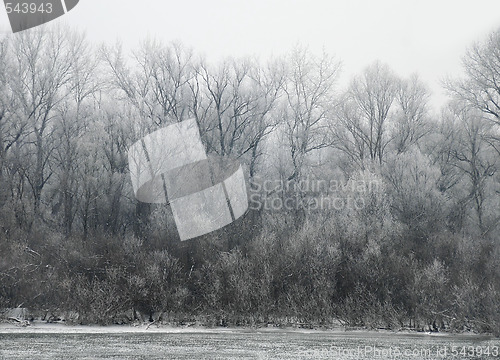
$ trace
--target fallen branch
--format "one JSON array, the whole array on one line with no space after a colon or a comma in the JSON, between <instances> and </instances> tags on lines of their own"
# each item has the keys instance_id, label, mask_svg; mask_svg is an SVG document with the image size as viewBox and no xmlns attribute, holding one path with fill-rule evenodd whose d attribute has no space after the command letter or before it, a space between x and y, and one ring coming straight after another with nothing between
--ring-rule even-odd
<instances>
[{"instance_id":1,"label":"fallen branch","mask_svg":"<svg viewBox=\"0 0 500 360\"><path fill-rule=\"evenodd\" d=\"M147 331L151 325L153 325L156 321L155 319L153 322L149 323L147 327L146 328Z\"/></svg>"}]
</instances>

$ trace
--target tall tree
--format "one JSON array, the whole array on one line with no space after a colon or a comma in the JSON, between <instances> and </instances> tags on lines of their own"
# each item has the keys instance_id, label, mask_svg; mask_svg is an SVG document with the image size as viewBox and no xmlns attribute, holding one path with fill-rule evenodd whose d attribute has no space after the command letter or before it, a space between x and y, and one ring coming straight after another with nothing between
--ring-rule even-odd
<instances>
[{"instance_id":1,"label":"tall tree","mask_svg":"<svg viewBox=\"0 0 500 360\"><path fill-rule=\"evenodd\" d=\"M487 122L481 114L463 104L456 103L450 106L450 111L448 116L452 116L455 120L455 125L458 129L456 140L452 145L453 164L468 180L468 189L466 195L462 196L459 203L463 206L470 206L474 209L475 215L476 223L481 235L485 235L495 228L498 224L500 217L493 219L487 219L486 215L489 210L487 206L488 200L494 194L488 194L489 184L497 169L497 161L496 157L492 156L492 148L487 140L491 132L492 124Z\"/></svg>"},{"instance_id":2,"label":"tall tree","mask_svg":"<svg viewBox=\"0 0 500 360\"><path fill-rule=\"evenodd\" d=\"M79 182L79 171L80 159L84 156L80 150L84 132L89 131L95 118L94 114L98 111L98 105L94 96L102 87L102 82L99 75L99 58L95 56L95 51L85 40L81 34L75 34L75 46L71 48L72 58L71 78L69 80L71 92L67 98L62 102L57 112L58 116L55 120L55 136L57 140L53 156L56 169L55 174L57 185L58 200L53 209L57 214L61 208L62 220L62 225L66 234L71 233L78 206Z\"/></svg>"},{"instance_id":3,"label":"tall tree","mask_svg":"<svg viewBox=\"0 0 500 360\"><path fill-rule=\"evenodd\" d=\"M486 114L494 121L500 125L500 29L491 33L485 41L476 43L468 49L463 60L463 67L466 74L465 78L458 80L449 80L445 82L445 86L451 94Z\"/></svg>"},{"instance_id":4,"label":"tall tree","mask_svg":"<svg viewBox=\"0 0 500 360\"><path fill-rule=\"evenodd\" d=\"M326 52L319 56L315 56L306 49L302 48L295 48L287 59L287 76L283 88L285 94L282 112L282 121L286 146L292 163L292 169L287 180L300 181L309 155L315 151L331 145L332 141L328 131L332 115L332 110L337 103L335 88L341 68L341 63Z\"/></svg>"},{"instance_id":5,"label":"tall tree","mask_svg":"<svg viewBox=\"0 0 500 360\"><path fill-rule=\"evenodd\" d=\"M198 80L201 85L201 91L198 96L198 105L195 111L197 120L200 126L203 140L207 143L208 152L242 159L247 163L251 177L255 175L256 168L263 149L263 140L275 127L277 122L273 115L284 79L284 74L277 64L270 64L268 68L264 68L255 61L248 59L237 61L228 59L218 67L210 66L204 63L199 67Z\"/></svg>"},{"instance_id":6,"label":"tall tree","mask_svg":"<svg viewBox=\"0 0 500 360\"><path fill-rule=\"evenodd\" d=\"M339 130L338 148L348 155L350 159L364 169L366 165L366 161L382 163L385 150L391 140L391 136L388 131L388 122L393 105L396 101L400 85L399 80L393 73L388 66L376 61L360 75L354 78L344 96L342 107L339 113L340 121L343 126Z\"/></svg>"},{"instance_id":7,"label":"tall tree","mask_svg":"<svg viewBox=\"0 0 500 360\"><path fill-rule=\"evenodd\" d=\"M53 121L56 116L55 110L71 93L73 85L71 81L73 74L75 55L84 40L74 32L58 27L53 27L49 29L43 28L18 34L13 44L14 65L11 74L11 83L13 87L13 92L20 106L22 117L28 121L27 127L29 139L23 146L23 151L27 161L22 168L22 172L30 187L33 199L33 210L36 219L39 215L43 189L53 174L50 168L50 159L56 145L53 133L55 129Z\"/></svg>"},{"instance_id":8,"label":"tall tree","mask_svg":"<svg viewBox=\"0 0 500 360\"><path fill-rule=\"evenodd\" d=\"M191 91L189 84L195 74L193 55L192 51L178 43L163 44L157 41L149 40L142 43L139 49L133 52L132 61L128 61L124 55L120 43L113 48L103 47L102 52L103 57L111 72L114 87L120 90L124 98L136 107L142 117L146 119L154 126L164 126L172 122L185 120L190 117Z\"/></svg>"},{"instance_id":9,"label":"tall tree","mask_svg":"<svg viewBox=\"0 0 500 360\"><path fill-rule=\"evenodd\" d=\"M420 80L416 74L407 79L401 80L396 97L396 102L398 106L398 110L395 114L393 134L394 140L394 146L397 154L401 154L407 151L413 146L417 144L423 138L432 130L432 125L429 119L429 115L428 102L430 98L430 94L426 87Z\"/></svg>"}]
</instances>

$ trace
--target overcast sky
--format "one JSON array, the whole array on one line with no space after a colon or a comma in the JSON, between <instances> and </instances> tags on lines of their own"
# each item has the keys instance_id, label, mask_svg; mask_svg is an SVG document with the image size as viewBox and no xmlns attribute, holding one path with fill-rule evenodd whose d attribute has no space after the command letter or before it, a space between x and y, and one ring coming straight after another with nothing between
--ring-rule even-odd
<instances>
[{"instance_id":1,"label":"overcast sky","mask_svg":"<svg viewBox=\"0 0 500 360\"><path fill-rule=\"evenodd\" d=\"M227 56L257 55L264 59L269 56L282 54L297 44L307 45L312 51L319 52L323 49L338 56L344 64L342 79L344 84L354 72L358 72L376 59L386 62L400 75L405 76L417 71L436 94L435 103L442 101L439 82L444 76L461 74L460 61L466 48L474 41L482 39L491 31L500 27L500 0L311 0L307 1L291 0L253 0L244 2L239 0L186 0L182 1L150 0L131 1L123 0L80 0L80 4L67 15L55 21L64 21L86 31L90 40L110 42L120 39L127 47L134 46L148 36L160 38L166 41L179 40L214 60ZM5 11L0 11L0 24L8 22Z\"/></svg>"}]
</instances>

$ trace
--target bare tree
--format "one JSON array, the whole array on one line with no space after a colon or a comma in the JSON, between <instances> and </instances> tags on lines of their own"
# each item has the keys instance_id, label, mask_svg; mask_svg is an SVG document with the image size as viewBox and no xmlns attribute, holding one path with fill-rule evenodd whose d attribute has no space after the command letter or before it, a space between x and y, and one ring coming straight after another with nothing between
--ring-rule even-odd
<instances>
[{"instance_id":1,"label":"bare tree","mask_svg":"<svg viewBox=\"0 0 500 360\"><path fill-rule=\"evenodd\" d=\"M497 169L496 159L491 156L491 148L486 140L490 133L492 124L487 122L481 114L459 103L456 103L450 106L450 116L454 117L456 125L458 129L456 140L452 145L451 153L454 161L452 163L457 169L465 175L468 180L469 188L466 195L460 199L460 203L463 207L471 203L475 212L477 221L477 225L482 235L484 235L497 225L499 219L495 219L492 223L486 223L485 219L486 205L488 198L488 184L491 180Z\"/></svg>"},{"instance_id":2,"label":"bare tree","mask_svg":"<svg viewBox=\"0 0 500 360\"><path fill-rule=\"evenodd\" d=\"M264 69L254 61L247 59L240 62L233 60L227 60L218 68L211 67L206 64L202 64L199 69L199 84L201 84L201 91L196 98L198 102L195 111L197 120L202 131L202 136L207 144L208 152L217 154L221 156L228 156L245 159L248 164L251 178L255 173L257 164L262 153L263 139L270 134L278 122L272 117L279 95L280 88L284 80L284 74L276 64L270 64L268 69Z\"/></svg>"},{"instance_id":3,"label":"bare tree","mask_svg":"<svg viewBox=\"0 0 500 360\"><path fill-rule=\"evenodd\" d=\"M50 168L50 160L55 144L54 139L51 135L54 131L53 121L56 115L54 110L71 94L74 56L83 39L67 29L54 27L49 30L43 28L28 32L23 32L16 36L13 48L15 63L11 74L14 94L20 106L23 118L28 120L29 139L24 148L24 155L31 159L28 166L22 168L23 175L28 182L32 192L35 219L39 214L43 189L53 174Z\"/></svg>"},{"instance_id":4,"label":"bare tree","mask_svg":"<svg viewBox=\"0 0 500 360\"><path fill-rule=\"evenodd\" d=\"M399 108L395 115L394 134L394 146L397 154L401 154L416 144L431 131L431 124L429 120L428 102L430 95L426 87L419 79L417 75L412 75L409 79L400 81L400 85L396 97L396 101Z\"/></svg>"},{"instance_id":5,"label":"bare tree","mask_svg":"<svg viewBox=\"0 0 500 360\"><path fill-rule=\"evenodd\" d=\"M452 95L464 101L470 105L486 114L499 125L500 123L500 29L489 35L486 41L476 43L469 48L463 60L463 66L466 73L466 78L459 80L447 80L444 85Z\"/></svg>"},{"instance_id":6,"label":"bare tree","mask_svg":"<svg viewBox=\"0 0 500 360\"><path fill-rule=\"evenodd\" d=\"M287 78L283 86L285 97L281 115L285 139L292 162L292 173L288 176L288 180L300 180L308 155L315 151L331 145L332 141L329 131L332 110L336 104L335 86L341 69L340 61L325 53L318 57L311 54L306 48L296 48L288 58Z\"/></svg>"},{"instance_id":7,"label":"bare tree","mask_svg":"<svg viewBox=\"0 0 500 360\"><path fill-rule=\"evenodd\" d=\"M95 52L81 35L75 35L75 46L71 48L72 64L70 83L71 93L59 106L58 115L55 121L55 135L57 142L53 155L54 163L56 167L56 174L58 201L53 207L53 213L58 213L62 207L62 224L66 234L71 234L73 222L77 213L79 187L80 183L79 172L80 159L84 156L80 150L84 132L89 130L95 118L93 114L98 111L96 100L94 96L102 87L102 82L98 73L99 59L95 56Z\"/></svg>"},{"instance_id":8,"label":"bare tree","mask_svg":"<svg viewBox=\"0 0 500 360\"><path fill-rule=\"evenodd\" d=\"M111 73L110 81L113 89L118 90L119 99L133 106L136 112L128 115L132 117L136 117L136 121L131 124L130 135L136 139L170 123L185 120L193 116L192 105L197 99L193 99L192 83L196 74L192 51L177 43L164 44L156 41L148 41L142 43L138 51L133 52L132 61L127 61L119 44L111 49L103 46L102 55ZM151 210L151 205L137 202L136 207L137 219L143 219L147 225ZM115 145L107 156L113 164L109 155L119 151L118 157L122 155L123 151L122 147L127 142L110 137L109 142ZM136 234L142 234L144 229L136 223ZM116 218L111 222L116 224ZM121 128L117 123L117 128ZM124 134L120 129L120 134Z\"/></svg>"},{"instance_id":9,"label":"bare tree","mask_svg":"<svg viewBox=\"0 0 500 360\"><path fill-rule=\"evenodd\" d=\"M4 185L7 180L2 177L6 165L5 161L10 149L26 134L27 120L20 116L19 107L19 103L13 91L13 85L16 86L18 84L12 84L12 79L10 74L13 70L13 63L10 56L12 48L11 41L6 37L0 39L0 62L2 66L0 69L0 178Z\"/></svg>"},{"instance_id":10,"label":"bare tree","mask_svg":"<svg viewBox=\"0 0 500 360\"><path fill-rule=\"evenodd\" d=\"M124 94L125 99L134 105L141 115L152 122L156 126L161 126L173 121L181 121L192 115L189 111L191 102L190 98L192 93L189 83L193 78L195 73L193 66L193 56L192 51L177 43L173 43L166 45L156 41L144 41L138 51L133 52L133 61L130 67L122 52L121 45L117 45L111 49L103 46L102 54L111 71L113 85Z\"/></svg>"},{"instance_id":11,"label":"bare tree","mask_svg":"<svg viewBox=\"0 0 500 360\"><path fill-rule=\"evenodd\" d=\"M385 150L391 140L387 123L390 118L390 112L398 94L399 86L399 80L386 65L376 62L364 70L363 74L354 78L344 98L342 109L340 113L340 121L343 126L340 131L339 148L364 169L366 160L382 163Z\"/></svg>"}]
</instances>

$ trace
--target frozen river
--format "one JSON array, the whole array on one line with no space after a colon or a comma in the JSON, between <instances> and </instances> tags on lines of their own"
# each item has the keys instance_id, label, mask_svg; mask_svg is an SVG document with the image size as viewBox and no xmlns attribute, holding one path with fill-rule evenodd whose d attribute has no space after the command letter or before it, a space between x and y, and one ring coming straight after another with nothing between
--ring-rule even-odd
<instances>
[{"instance_id":1,"label":"frozen river","mask_svg":"<svg viewBox=\"0 0 500 360\"><path fill-rule=\"evenodd\" d=\"M500 358L500 340L489 337L458 335L434 335L381 332L303 331L220 329L170 329L122 327L99 328L95 327L64 327L37 326L28 328L0 327L0 359L288 359L410 359L414 360L431 359L491 359Z\"/></svg>"}]
</instances>

